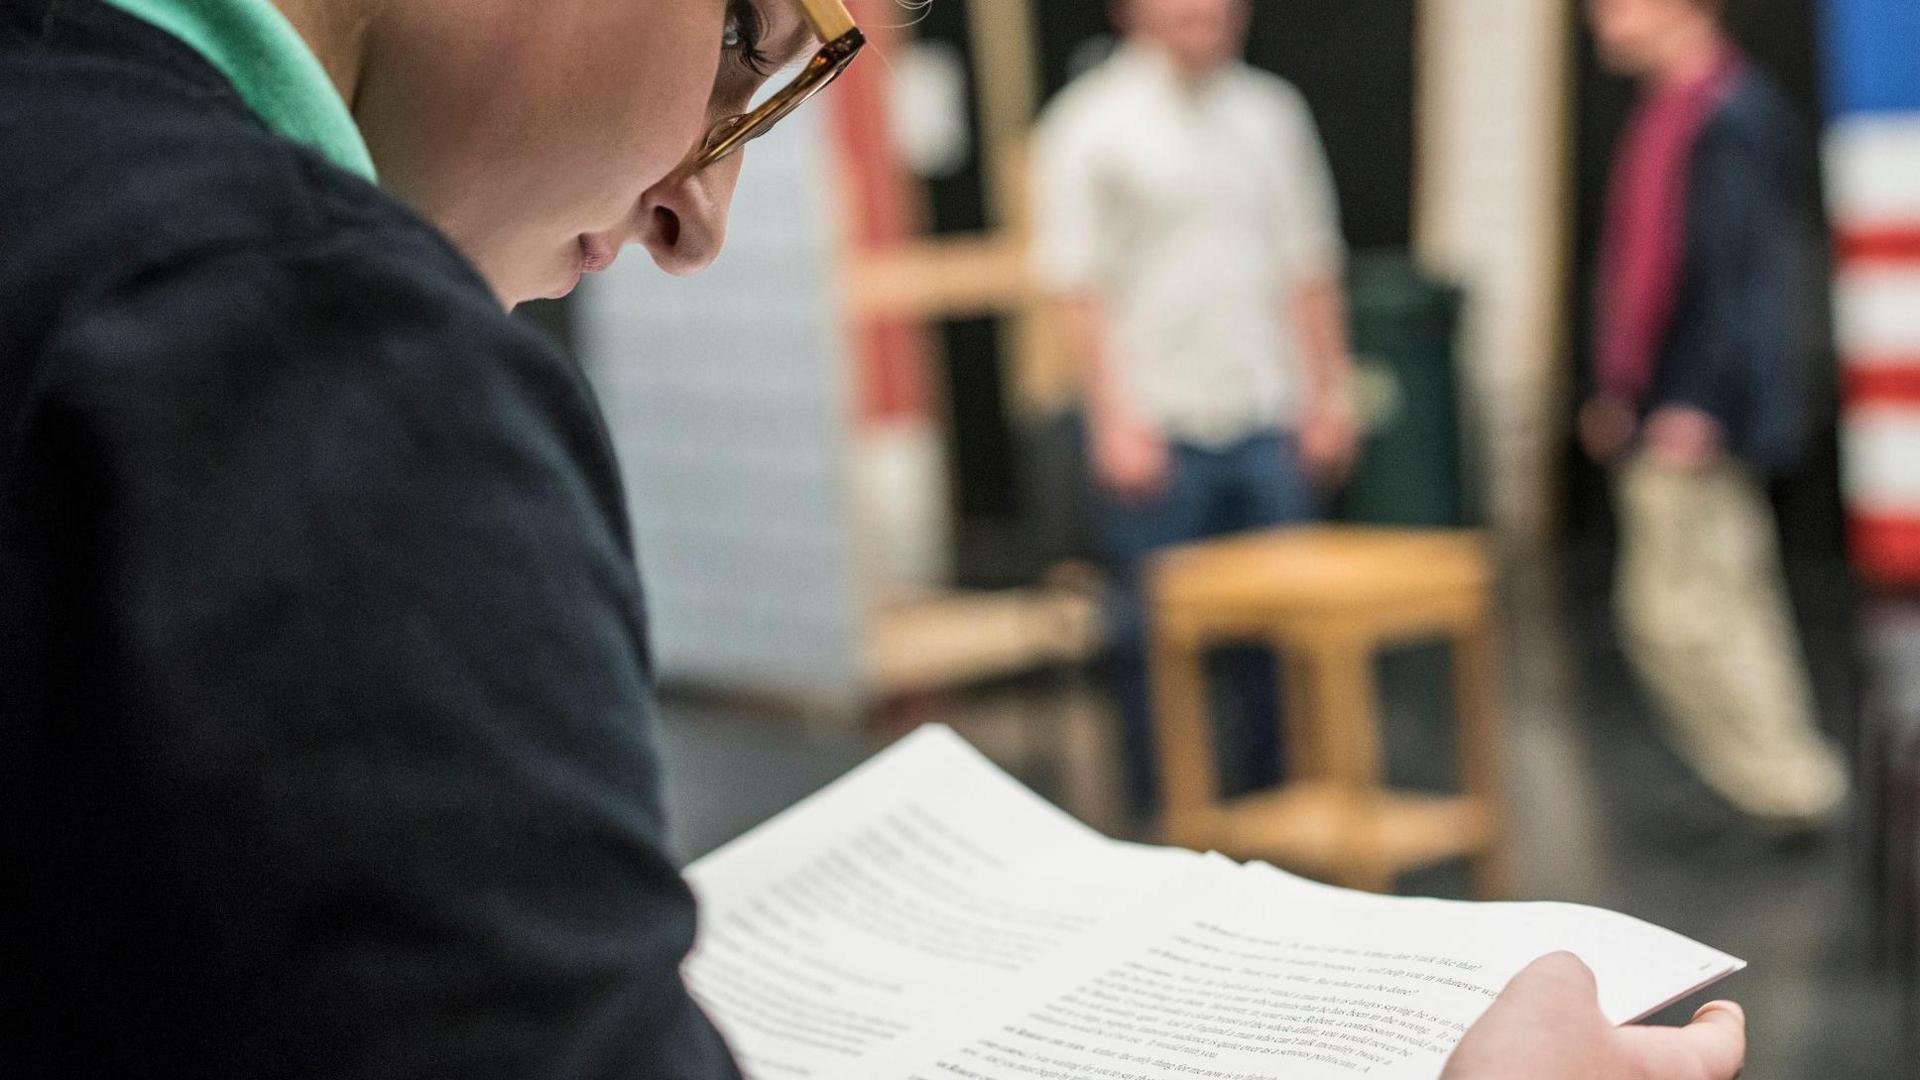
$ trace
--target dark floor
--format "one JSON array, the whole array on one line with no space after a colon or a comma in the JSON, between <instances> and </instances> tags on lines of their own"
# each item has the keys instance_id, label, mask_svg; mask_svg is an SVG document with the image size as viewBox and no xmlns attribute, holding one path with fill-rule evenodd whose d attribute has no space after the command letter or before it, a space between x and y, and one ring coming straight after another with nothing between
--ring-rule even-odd
<instances>
[{"instance_id":1,"label":"dark floor","mask_svg":"<svg viewBox=\"0 0 1920 1080\"><path fill-rule=\"evenodd\" d=\"M1656 738L1612 640L1604 596L1604 565L1578 557L1549 576L1521 574L1508 600L1510 711L1519 893L1525 898L1593 903L1634 914L1745 958L1752 967L1716 990L1741 1000L1751 1014L1750 1080L1906 1080L1920 1076L1914 992L1887 957L1869 873L1868 831L1857 823L1820 842L1783 844L1745 825L1698 786ZM881 739L683 703L669 709L665 735L671 795L684 854L694 858L772 815L868 756ZM1110 833L1130 832L1115 803L1105 708L1087 687L1009 687L914 711L914 719L948 721L1050 798ZM1861 647L1843 571L1800 567L1795 577L1823 701L1836 732L1852 739L1861 701L1915 700L1920 668L1869 673L1859 656L1889 650ZM1392 773L1399 784L1444 786L1444 678L1446 657L1419 649L1382 664ZM1403 892L1464 896L1464 874L1443 867L1403 882Z\"/></svg>"}]
</instances>

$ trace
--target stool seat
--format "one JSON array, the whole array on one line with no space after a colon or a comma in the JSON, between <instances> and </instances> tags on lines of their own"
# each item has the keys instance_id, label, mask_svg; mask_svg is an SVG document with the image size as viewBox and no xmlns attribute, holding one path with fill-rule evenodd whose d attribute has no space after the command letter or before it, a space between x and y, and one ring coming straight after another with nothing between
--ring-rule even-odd
<instances>
[{"instance_id":1,"label":"stool seat","mask_svg":"<svg viewBox=\"0 0 1920 1080\"><path fill-rule=\"evenodd\" d=\"M1151 668L1167 837L1172 843L1273 862L1358 888L1385 890L1404 871L1463 856L1474 858L1478 891L1489 898L1506 892L1506 837L1492 604L1493 574L1483 538L1471 532L1329 527L1267 531L1173 549L1155 561L1150 571ZM1443 639L1453 645L1455 705L1464 793L1441 796L1387 791L1375 707L1373 656L1384 647L1424 639ZM1204 653L1217 645L1263 642L1279 653L1286 679L1292 782L1280 789L1229 801L1220 798L1204 675Z\"/></svg>"},{"instance_id":2,"label":"stool seat","mask_svg":"<svg viewBox=\"0 0 1920 1080\"><path fill-rule=\"evenodd\" d=\"M1155 601L1161 611L1191 608L1208 621L1226 620L1237 614L1264 619L1317 619L1335 615L1388 616L1404 610L1424 608L1435 601L1482 601L1491 594L1491 573L1483 542L1475 533L1403 531L1346 527L1318 527L1252 534L1169 550L1156 563Z\"/></svg>"}]
</instances>

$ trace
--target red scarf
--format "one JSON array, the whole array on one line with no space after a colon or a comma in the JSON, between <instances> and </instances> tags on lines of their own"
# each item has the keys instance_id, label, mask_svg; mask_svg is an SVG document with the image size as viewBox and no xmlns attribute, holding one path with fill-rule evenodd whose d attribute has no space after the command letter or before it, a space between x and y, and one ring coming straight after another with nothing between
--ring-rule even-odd
<instances>
[{"instance_id":1,"label":"red scarf","mask_svg":"<svg viewBox=\"0 0 1920 1080\"><path fill-rule=\"evenodd\" d=\"M1685 267L1691 163L1697 142L1715 113L1725 104L1746 61L1730 45L1708 73L1692 81L1654 86L1644 96L1627 129L1613 169L1602 241L1596 356L1600 392L1630 403L1639 403L1651 387L1661 349L1672 324Z\"/></svg>"}]
</instances>

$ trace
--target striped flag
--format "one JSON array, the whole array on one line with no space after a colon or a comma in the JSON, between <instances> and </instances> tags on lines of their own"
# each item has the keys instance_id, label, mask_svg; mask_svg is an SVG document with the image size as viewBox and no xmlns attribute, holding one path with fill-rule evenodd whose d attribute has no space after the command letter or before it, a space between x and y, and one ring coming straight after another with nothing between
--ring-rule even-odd
<instances>
[{"instance_id":1,"label":"striped flag","mask_svg":"<svg viewBox=\"0 0 1920 1080\"><path fill-rule=\"evenodd\" d=\"M1837 235L1836 319L1845 370L1844 435L1847 465L1846 488L1856 561L1867 578L1889 584L1920 584L1920 0L1827 0L1828 59L1832 116L1825 147L1829 198Z\"/></svg>"}]
</instances>

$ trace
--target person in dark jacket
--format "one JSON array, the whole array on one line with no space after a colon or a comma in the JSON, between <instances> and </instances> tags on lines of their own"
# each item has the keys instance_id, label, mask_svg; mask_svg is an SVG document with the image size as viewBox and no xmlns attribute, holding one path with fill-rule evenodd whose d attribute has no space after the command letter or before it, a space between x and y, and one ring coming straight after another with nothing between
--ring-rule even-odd
<instances>
[{"instance_id":1,"label":"person in dark jacket","mask_svg":"<svg viewBox=\"0 0 1920 1080\"><path fill-rule=\"evenodd\" d=\"M592 397L571 361L505 315L503 304L562 292L635 241L671 272L698 270L718 252L740 144L851 58L859 39L838 0L486 0L0 0L0 701L7 1026L0 1065L4 1077L595 1078L737 1080L738 1068L677 974L694 935L694 905L666 852L640 600L618 475ZM1522 979L1463 1051L1461 1078L1573 1076L1541 1062L1604 1063L1626 1077L1663 1049L1729 1077L1742 1051L1738 1012L1722 1007L1680 1032L1611 1032L1577 964L1559 957ZM817 43L830 42L771 110L736 119L768 72Z\"/></svg>"},{"instance_id":2,"label":"person in dark jacket","mask_svg":"<svg viewBox=\"0 0 1920 1080\"><path fill-rule=\"evenodd\" d=\"M1629 656L1656 698L1675 746L1708 785L1738 809L1777 828L1803 831L1835 817L1850 787L1842 757L1819 732L1811 686L1788 606L1765 480L1802 460L1814 423L1813 364L1824 352L1818 229L1804 133L1780 90L1730 43L1719 24L1719 0L1591 0L1592 26L1608 61L1644 81L1642 100L1618 152L1604 237L1595 349L1598 391L1583 411L1583 439L1594 458L1616 467L1622 538L1618 607Z\"/></svg>"}]
</instances>

